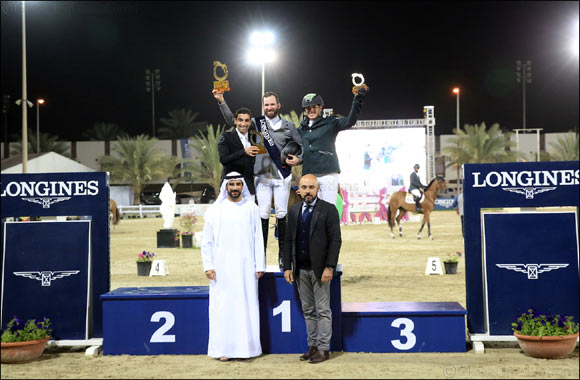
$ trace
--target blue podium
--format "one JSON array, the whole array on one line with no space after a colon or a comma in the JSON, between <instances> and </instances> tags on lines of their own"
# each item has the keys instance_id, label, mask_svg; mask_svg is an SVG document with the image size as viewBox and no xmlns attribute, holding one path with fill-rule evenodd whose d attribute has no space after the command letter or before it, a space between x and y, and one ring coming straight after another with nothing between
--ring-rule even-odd
<instances>
[{"instance_id":1,"label":"blue podium","mask_svg":"<svg viewBox=\"0 0 580 380\"><path fill-rule=\"evenodd\" d=\"M390 353L417 352L465 352L466 348L465 310L458 302L368 302L366 303L346 303L342 304L343 316L343 350L349 352L367 352Z\"/></svg>"},{"instance_id":2,"label":"blue podium","mask_svg":"<svg viewBox=\"0 0 580 380\"><path fill-rule=\"evenodd\" d=\"M291 285L286 282L282 272L266 272L259 283L259 293L261 328L261 341L263 353L302 353L308 350L306 328L296 284ZM341 284L342 266L339 265L331 282L332 333L330 351L342 351L342 323L341 300Z\"/></svg>"},{"instance_id":3,"label":"blue podium","mask_svg":"<svg viewBox=\"0 0 580 380\"><path fill-rule=\"evenodd\" d=\"M207 354L207 347L209 331L208 320L208 313L209 287L205 286L195 287L158 287L136 288L120 288L101 295L101 299L103 303L103 351L104 355L119 355L123 354L138 355L182 354Z\"/></svg>"},{"instance_id":4,"label":"blue podium","mask_svg":"<svg viewBox=\"0 0 580 380\"><path fill-rule=\"evenodd\" d=\"M195 287L167 287L121 288L101 295L104 315L103 342L103 351L105 355L207 354L209 331L209 287L205 286ZM262 350L264 354L273 353L301 353L307 350L306 328L296 287L287 283L281 272L267 272L259 281L260 327ZM333 314L333 334L330 349L336 351L342 350L341 288L340 283L341 272L337 271L331 285L331 306Z\"/></svg>"}]
</instances>

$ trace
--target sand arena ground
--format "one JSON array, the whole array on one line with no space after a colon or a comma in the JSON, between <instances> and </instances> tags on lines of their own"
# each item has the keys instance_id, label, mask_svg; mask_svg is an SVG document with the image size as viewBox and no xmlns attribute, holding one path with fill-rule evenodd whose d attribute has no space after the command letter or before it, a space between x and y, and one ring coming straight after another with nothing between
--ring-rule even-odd
<instances>
[{"instance_id":1,"label":"sand arena ground","mask_svg":"<svg viewBox=\"0 0 580 380\"><path fill-rule=\"evenodd\" d=\"M267 378L579 378L579 360L578 347L568 358L555 360L537 359L526 356L517 346L496 345L487 348L485 354L477 354L469 347L467 353L426 353L384 354L331 352L331 360L317 365L299 361L296 354L272 354L245 361L219 362L204 355L106 356L86 357L83 349L50 348L37 361L25 364L1 364L1 378ZM428 256L445 257L449 252L464 251L459 218L452 210L432 213L433 242L427 239L425 229L421 241L415 238L420 223L411 221L404 223L404 238L390 239L387 224L367 224L342 226L343 243L339 260L344 266L342 281L342 302L389 301L456 301L466 307L464 258L460 258L458 275L424 276ZM209 283L203 272L199 249L156 249L156 231L164 227L162 218L124 219L111 230L111 290L121 287L148 286L204 286ZM166 261L170 275L163 277L138 277L135 262L137 254L143 250L153 251ZM272 216L267 259L268 265L275 265L277 260L277 241L272 237L275 220ZM203 221L201 217L195 227L196 232L203 228ZM179 217L173 225L179 227Z\"/></svg>"}]
</instances>

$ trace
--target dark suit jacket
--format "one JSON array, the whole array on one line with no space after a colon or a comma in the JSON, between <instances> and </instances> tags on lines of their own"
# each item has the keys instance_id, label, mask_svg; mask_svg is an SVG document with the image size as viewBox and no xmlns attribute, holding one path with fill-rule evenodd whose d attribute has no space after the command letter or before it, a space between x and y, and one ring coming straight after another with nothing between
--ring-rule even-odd
<instances>
[{"instance_id":1,"label":"dark suit jacket","mask_svg":"<svg viewBox=\"0 0 580 380\"><path fill-rule=\"evenodd\" d=\"M254 166L255 158L247 155L235 128L231 131L223 133L218 144L218 149L220 160L220 162L223 166L221 177L222 181L225 175L233 171L238 172L243 175L245 181L251 194L255 196L254 171ZM219 193L219 189L216 189L216 194Z\"/></svg>"},{"instance_id":2,"label":"dark suit jacket","mask_svg":"<svg viewBox=\"0 0 580 380\"><path fill-rule=\"evenodd\" d=\"M417 189L421 190L425 188L426 186L423 185L420 180L419 177L415 171L413 171L410 176L410 181L409 192L412 190Z\"/></svg>"},{"instance_id":3,"label":"dark suit jacket","mask_svg":"<svg viewBox=\"0 0 580 380\"><path fill-rule=\"evenodd\" d=\"M311 218L310 237L310 249L311 265L316 277L320 280L325 267L330 266L336 268L342 241L341 236L339 216L336 206L318 198L315 205ZM301 217L302 207L302 202L293 204L288 214L288 221L282 253L283 257L284 270L292 269L296 277L299 269L296 262L296 238L298 222L298 218Z\"/></svg>"}]
</instances>

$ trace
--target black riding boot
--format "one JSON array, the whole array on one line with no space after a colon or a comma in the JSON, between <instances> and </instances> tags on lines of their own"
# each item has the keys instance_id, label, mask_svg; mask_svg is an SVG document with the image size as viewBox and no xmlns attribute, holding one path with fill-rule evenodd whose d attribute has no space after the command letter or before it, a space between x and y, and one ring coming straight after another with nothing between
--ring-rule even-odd
<instances>
[{"instance_id":1,"label":"black riding boot","mask_svg":"<svg viewBox=\"0 0 580 380\"><path fill-rule=\"evenodd\" d=\"M417 213L421 213L422 212L422 208L420 204L420 198L419 198L415 196L414 195L414 200L416 204L416 211Z\"/></svg>"},{"instance_id":2,"label":"black riding boot","mask_svg":"<svg viewBox=\"0 0 580 380\"><path fill-rule=\"evenodd\" d=\"M280 270L283 271L283 266L282 253L284 242L284 241L287 222L287 221L286 217L281 218L277 218L278 238L279 252L278 259Z\"/></svg>"},{"instance_id":3,"label":"black riding boot","mask_svg":"<svg viewBox=\"0 0 580 380\"><path fill-rule=\"evenodd\" d=\"M264 246L264 252L266 255L266 251L268 235L269 219L261 219L263 236Z\"/></svg>"}]
</instances>

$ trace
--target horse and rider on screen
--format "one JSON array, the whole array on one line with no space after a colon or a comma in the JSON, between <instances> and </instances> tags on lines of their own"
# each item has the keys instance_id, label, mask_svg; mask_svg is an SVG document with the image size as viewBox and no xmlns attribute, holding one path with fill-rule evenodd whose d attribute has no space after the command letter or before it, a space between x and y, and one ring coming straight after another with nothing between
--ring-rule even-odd
<instances>
[{"instance_id":1,"label":"horse and rider on screen","mask_svg":"<svg viewBox=\"0 0 580 380\"><path fill-rule=\"evenodd\" d=\"M421 232L427 222L428 230L428 237L433 240L430 227L430 215L434 208L437 195L439 191L447 188L445 180L442 176L437 176L426 186L423 194L420 199L414 201L414 195L405 191L397 191L390 197L390 201L387 210L391 237L394 238L393 228L396 222L399 227L399 236L402 237L402 227L400 223L401 218L408 212L423 213L423 218L421 226L418 232L417 238L421 239Z\"/></svg>"}]
</instances>

